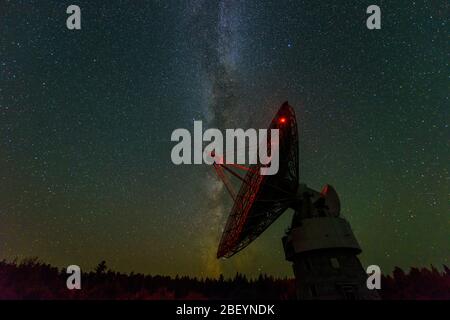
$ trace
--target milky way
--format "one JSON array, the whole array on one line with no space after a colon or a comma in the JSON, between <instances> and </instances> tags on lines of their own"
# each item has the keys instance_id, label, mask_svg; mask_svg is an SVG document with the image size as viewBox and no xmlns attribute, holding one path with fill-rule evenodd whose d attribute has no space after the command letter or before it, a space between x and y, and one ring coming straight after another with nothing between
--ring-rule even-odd
<instances>
[{"instance_id":1,"label":"milky way","mask_svg":"<svg viewBox=\"0 0 450 320\"><path fill-rule=\"evenodd\" d=\"M215 254L221 231L232 204L221 183L207 165L175 166L170 159L172 130L192 127L194 120L203 120L206 127L231 128L265 128L281 103L288 100L295 109L299 123L300 149L300 179L317 190L325 183L333 184L341 198L343 215L349 220L363 249L362 263L379 265L386 274L396 265L404 267L448 264L450 248L449 185L448 7L444 2L398 1L381 4L383 29L371 31L366 28L366 9L370 1L196 1L76 1L82 11L82 31L70 31L65 28L67 1L0 1L0 260L35 256L58 267L76 264L88 270L104 259L115 270L165 274L213 275L240 272L253 276L261 272L277 275L292 275L289 264L284 261L281 239L292 213L288 212L249 247L228 261L216 261Z\"/></svg>"}]
</instances>

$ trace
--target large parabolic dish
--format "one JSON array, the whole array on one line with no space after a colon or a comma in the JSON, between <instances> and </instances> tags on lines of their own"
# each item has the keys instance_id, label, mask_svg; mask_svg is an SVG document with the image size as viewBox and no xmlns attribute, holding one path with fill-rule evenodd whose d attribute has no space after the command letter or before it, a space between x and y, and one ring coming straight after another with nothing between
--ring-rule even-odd
<instances>
[{"instance_id":1,"label":"large parabolic dish","mask_svg":"<svg viewBox=\"0 0 450 320\"><path fill-rule=\"evenodd\" d=\"M279 109L271 122L269 129L279 129L279 171L274 175L260 175L261 164L256 164L251 166L244 177L242 184L236 198L222 235L217 254L217 258L232 256L247 246L254 240L280 216L294 201L298 186L299 177L298 144L298 137L297 124L294 110L286 101ZM268 136L268 146L272 145Z\"/></svg>"}]
</instances>

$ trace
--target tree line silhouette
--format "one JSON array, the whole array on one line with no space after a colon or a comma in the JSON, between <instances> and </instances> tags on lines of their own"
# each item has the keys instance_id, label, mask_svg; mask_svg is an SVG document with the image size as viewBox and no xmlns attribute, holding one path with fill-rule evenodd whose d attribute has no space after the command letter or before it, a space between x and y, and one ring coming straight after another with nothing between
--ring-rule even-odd
<instances>
[{"instance_id":1,"label":"tree line silhouette","mask_svg":"<svg viewBox=\"0 0 450 320\"><path fill-rule=\"evenodd\" d=\"M36 258L31 258L20 261L0 261L0 299L27 299L37 300L60 299L85 299L94 300L113 299L130 300L143 299L147 300L172 299L195 300L211 299L290 300L295 299L295 284L293 279L287 278L276 278L263 274L255 279L248 279L245 275L238 273L232 278L226 279L222 275L216 279L181 276L172 277L168 276L157 276L131 273L127 274L118 272L108 269L105 261L100 262L94 271L82 273L82 290L68 290L66 286L68 275L65 269L60 269L40 261ZM450 269L445 265L442 272L433 267L424 269L412 268L406 273L400 268L396 267L391 275L382 276L382 288L380 292L383 299L450 299Z\"/></svg>"}]
</instances>

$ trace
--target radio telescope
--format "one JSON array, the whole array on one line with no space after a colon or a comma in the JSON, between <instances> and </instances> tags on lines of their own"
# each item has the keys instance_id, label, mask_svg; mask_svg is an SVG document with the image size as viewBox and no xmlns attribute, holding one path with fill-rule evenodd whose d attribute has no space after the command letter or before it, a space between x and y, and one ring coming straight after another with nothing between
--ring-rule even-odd
<instances>
[{"instance_id":1,"label":"radio telescope","mask_svg":"<svg viewBox=\"0 0 450 320\"><path fill-rule=\"evenodd\" d=\"M247 167L240 165L215 162L213 166L217 174L224 183L234 202L223 232L217 252L217 258L229 258L250 244L280 216L288 209L294 210L291 226L282 239L286 260L292 262L296 283L297 298L302 299L378 299L377 293L369 290L366 285L367 276L357 256L362 251L349 224L340 214L340 201L337 193L331 185L327 185L319 192L299 183L299 160L297 123L294 110L286 101L279 109L270 124L269 129L279 129L279 171L274 175L260 175L260 163ZM241 187L236 193L226 173L230 174L241 181ZM269 151L271 146L269 133L267 144ZM243 170L247 172L243 175L239 174Z\"/></svg>"}]
</instances>

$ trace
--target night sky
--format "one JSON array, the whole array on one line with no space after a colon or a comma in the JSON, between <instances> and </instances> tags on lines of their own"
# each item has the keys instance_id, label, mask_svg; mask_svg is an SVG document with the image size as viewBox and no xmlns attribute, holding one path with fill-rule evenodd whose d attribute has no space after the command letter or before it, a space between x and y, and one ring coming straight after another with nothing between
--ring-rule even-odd
<instances>
[{"instance_id":1,"label":"night sky","mask_svg":"<svg viewBox=\"0 0 450 320\"><path fill-rule=\"evenodd\" d=\"M449 87L449 7L446 1L245 1L225 0L159 1L42 1L0 0L0 259L35 257L59 267L75 264L88 271L103 259L114 271L205 276L232 275L238 271L253 277L261 272L279 276L292 276L291 265L284 260L281 238L293 215L289 210L245 250L225 262L215 258L220 235L232 203L210 165L173 165L170 158L172 130L179 128L193 129L193 120L202 120L205 127L232 128L266 128L279 106L286 100L295 108L299 124L301 181L318 190L326 183L332 184L341 196L342 213L351 224L363 249L362 264L378 264L384 273L390 273L395 265L403 267L450 264ZM72 3L82 7L82 31L71 31L66 28L66 7ZM366 29L366 8L373 3L382 6L382 30Z\"/></svg>"}]
</instances>

